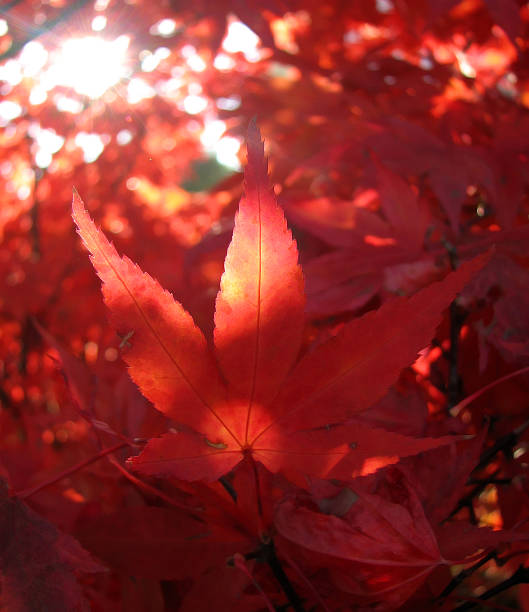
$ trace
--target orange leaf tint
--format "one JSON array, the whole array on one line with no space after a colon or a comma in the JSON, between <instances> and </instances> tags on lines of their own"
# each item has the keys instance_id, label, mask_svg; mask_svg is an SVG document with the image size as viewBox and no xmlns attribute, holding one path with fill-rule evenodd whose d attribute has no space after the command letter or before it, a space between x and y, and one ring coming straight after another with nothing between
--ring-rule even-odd
<instances>
[{"instance_id":1,"label":"orange leaf tint","mask_svg":"<svg viewBox=\"0 0 529 612\"><path fill-rule=\"evenodd\" d=\"M273 406L273 412L277 415L273 425L288 431L325 426L330 423L341 422L349 416L367 408L383 396L395 381L403 368L413 363L421 349L428 345L444 310L475 273L481 269L488 259L486 253L464 264L441 281L433 284L409 298L404 297L391 300L378 309L348 323L341 332L302 359L288 380Z\"/></svg>"},{"instance_id":2,"label":"orange leaf tint","mask_svg":"<svg viewBox=\"0 0 529 612\"><path fill-rule=\"evenodd\" d=\"M73 205L73 217L80 235L91 254L92 263L103 283L102 288L105 301L112 314L116 326L127 338L127 344L131 346L124 353L123 357L129 367L129 373L144 395L162 412L168 416L214 437L222 425L221 418L213 408L223 396L223 389L212 358L208 350L204 336L181 305L150 276L144 272L127 257L120 257L113 246L91 220L78 194L74 192Z\"/></svg>"},{"instance_id":3,"label":"orange leaf tint","mask_svg":"<svg viewBox=\"0 0 529 612\"><path fill-rule=\"evenodd\" d=\"M184 432L170 433L150 440L140 455L132 458L130 462L144 474L153 475L178 476L187 480L201 480L209 482L216 480L231 470L241 459L241 449L239 445L234 443L213 442L193 432Z\"/></svg>"},{"instance_id":4,"label":"orange leaf tint","mask_svg":"<svg viewBox=\"0 0 529 612\"><path fill-rule=\"evenodd\" d=\"M298 353L304 325L304 300L303 279L296 246L287 227L285 218L268 185L267 167L263 146L256 124L251 122L248 134L248 165L245 172L245 194L241 201L236 218L232 241L227 254L220 292L217 296L215 318L215 346L221 369L231 388L234 395L248 404L244 437L247 443L249 435L259 427L259 409L276 394L279 386L293 365Z\"/></svg>"},{"instance_id":5,"label":"orange leaf tint","mask_svg":"<svg viewBox=\"0 0 529 612\"><path fill-rule=\"evenodd\" d=\"M182 425L178 431L149 441L141 454L130 460L136 469L148 475L166 475L188 480L214 481L231 470L244 458L258 460L274 473L280 471L301 485L305 475L346 479L375 471L406 456L449 443L450 438L416 439L346 421L355 413L366 408L383 396L405 367L414 361L418 352L428 344L443 311L485 260L479 257L413 297L394 299L378 310L348 324L340 334L308 354L296 365L303 328L303 281L296 248L282 212L269 188L263 145L256 125L251 123L248 136L248 162L245 172L245 193L240 206L216 304L215 348L220 375L202 334L188 313L159 284L125 257L121 258L89 218L78 196L74 195L74 218L102 282L105 300L119 329L129 336L130 349L124 355L134 381L158 409Z\"/></svg>"},{"instance_id":6,"label":"orange leaf tint","mask_svg":"<svg viewBox=\"0 0 529 612\"><path fill-rule=\"evenodd\" d=\"M428 438L413 438L354 422L350 424L292 433L281 432L276 436L277 428L271 429L254 444L254 456L274 472L282 471L303 486L303 482L296 477L296 473L301 474L305 473L322 478L330 478L347 479L372 473L383 467L397 462L400 458L445 445L453 441L452 437Z\"/></svg>"}]
</instances>

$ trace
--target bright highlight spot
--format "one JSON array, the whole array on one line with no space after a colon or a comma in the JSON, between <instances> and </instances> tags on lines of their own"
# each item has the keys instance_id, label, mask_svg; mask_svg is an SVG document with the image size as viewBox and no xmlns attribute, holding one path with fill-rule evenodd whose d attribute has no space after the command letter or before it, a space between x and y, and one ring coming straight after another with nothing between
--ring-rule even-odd
<instances>
[{"instance_id":1,"label":"bright highlight spot","mask_svg":"<svg viewBox=\"0 0 529 612\"><path fill-rule=\"evenodd\" d=\"M202 72L207 68L206 64L202 58L197 52L195 46L187 44L182 47L181 53L190 69L196 72Z\"/></svg>"},{"instance_id":2,"label":"bright highlight spot","mask_svg":"<svg viewBox=\"0 0 529 612\"><path fill-rule=\"evenodd\" d=\"M390 1L392 0L376 0L376 9L379 13L384 14L390 13L394 8L393 2Z\"/></svg>"},{"instance_id":3,"label":"bright highlight spot","mask_svg":"<svg viewBox=\"0 0 529 612\"><path fill-rule=\"evenodd\" d=\"M206 109L208 103L207 99L201 96L195 95L189 95L184 99L183 104L183 108L186 113L194 115L194 114L198 114Z\"/></svg>"},{"instance_id":4,"label":"bright highlight spot","mask_svg":"<svg viewBox=\"0 0 529 612\"><path fill-rule=\"evenodd\" d=\"M12 101L5 100L7 101L0 102L0 127L4 127L11 121L16 118L20 116L22 112L22 107L18 104Z\"/></svg>"},{"instance_id":5,"label":"bright highlight spot","mask_svg":"<svg viewBox=\"0 0 529 612\"><path fill-rule=\"evenodd\" d=\"M260 55L258 47L260 40L258 36L242 22L234 21L229 25L227 34L222 44L222 48L229 53L235 53L239 52L243 53L246 59L251 62L255 62L260 59Z\"/></svg>"},{"instance_id":6,"label":"bright highlight spot","mask_svg":"<svg viewBox=\"0 0 529 612\"><path fill-rule=\"evenodd\" d=\"M22 66L24 76L29 77L35 77L44 67L48 59L48 52L40 42L36 41L31 41L24 46L20 55L19 61Z\"/></svg>"},{"instance_id":7,"label":"bright highlight spot","mask_svg":"<svg viewBox=\"0 0 529 612\"><path fill-rule=\"evenodd\" d=\"M56 95L53 99L57 109L62 112L67 112L73 114L77 114L81 112L83 108L83 104L79 100L71 98L67 96L63 95Z\"/></svg>"},{"instance_id":8,"label":"bright highlight spot","mask_svg":"<svg viewBox=\"0 0 529 612\"><path fill-rule=\"evenodd\" d=\"M165 81L161 81L157 83L157 90L159 95L170 98L175 97L178 93L182 85L182 80L178 78L171 78Z\"/></svg>"},{"instance_id":9,"label":"bright highlight spot","mask_svg":"<svg viewBox=\"0 0 529 612\"><path fill-rule=\"evenodd\" d=\"M48 95L45 89L37 85L37 86L33 87L30 93L29 99L30 105L39 105L43 103L47 100Z\"/></svg>"},{"instance_id":10,"label":"bright highlight spot","mask_svg":"<svg viewBox=\"0 0 529 612\"><path fill-rule=\"evenodd\" d=\"M20 200L24 200L29 197L31 193L31 188L27 185L23 185L17 189L17 198Z\"/></svg>"},{"instance_id":11,"label":"bright highlight spot","mask_svg":"<svg viewBox=\"0 0 529 612\"><path fill-rule=\"evenodd\" d=\"M53 154L60 150L64 143L65 139L59 135L52 129L42 129L39 123L33 123L28 130L29 135L33 138L34 142L32 146L32 151L34 155L36 165L41 168L46 168L51 164Z\"/></svg>"},{"instance_id":12,"label":"bright highlight spot","mask_svg":"<svg viewBox=\"0 0 529 612\"><path fill-rule=\"evenodd\" d=\"M207 66L203 59L197 53L195 55L188 57L186 61L190 69L196 72L203 72Z\"/></svg>"},{"instance_id":13,"label":"bright highlight spot","mask_svg":"<svg viewBox=\"0 0 529 612\"><path fill-rule=\"evenodd\" d=\"M150 34L157 35L165 37L170 37L175 33L176 29L176 23L174 20L167 18L168 19L163 19L155 24L150 28Z\"/></svg>"},{"instance_id":14,"label":"bright highlight spot","mask_svg":"<svg viewBox=\"0 0 529 612\"><path fill-rule=\"evenodd\" d=\"M468 78L476 78L476 72L473 66L469 62L467 56L463 52L457 51L455 53L459 66L460 71L462 75Z\"/></svg>"},{"instance_id":15,"label":"bright highlight spot","mask_svg":"<svg viewBox=\"0 0 529 612\"><path fill-rule=\"evenodd\" d=\"M139 178L135 177L131 177L127 179L126 184L127 189L133 191L137 190L140 186L141 182Z\"/></svg>"},{"instance_id":16,"label":"bright highlight spot","mask_svg":"<svg viewBox=\"0 0 529 612\"><path fill-rule=\"evenodd\" d=\"M213 120L206 123L205 127L200 137L201 142L205 150L209 152L215 151L217 145L220 139L226 130L226 124L220 120Z\"/></svg>"},{"instance_id":17,"label":"bright highlight spot","mask_svg":"<svg viewBox=\"0 0 529 612\"><path fill-rule=\"evenodd\" d=\"M216 103L217 107L221 110L231 111L235 110L240 107L241 103L241 99L239 95L234 95L228 98L222 97L217 99Z\"/></svg>"},{"instance_id":18,"label":"bright highlight spot","mask_svg":"<svg viewBox=\"0 0 529 612\"><path fill-rule=\"evenodd\" d=\"M6 20L2 19L0 19L0 36L7 34L8 30L8 25Z\"/></svg>"},{"instance_id":19,"label":"bright highlight spot","mask_svg":"<svg viewBox=\"0 0 529 612\"><path fill-rule=\"evenodd\" d=\"M133 136L131 131L126 129L122 130L120 130L116 136L116 140L119 146L124 146L131 142Z\"/></svg>"},{"instance_id":20,"label":"bright highlight spot","mask_svg":"<svg viewBox=\"0 0 529 612\"><path fill-rule=\"evenodd\" d=\"M101 31L106 27L107 23L107 19L105 16L99 15L92 20L92 22L91 26L93 31L97 31L97 32Z\"/></svg>"},{"instance_id":21,"label":"bright highlight spot","mask_svg":"<svg viewBox=\"0 0 529 612\"><path fill-rule=\"evenodd\" d=\"M23 77L20 63L16 60L8 60L2 67L0 64L0 81L4 81L11 87L15 86L20 83ZM5 91L2 87L2 93L8 93L8 91Z\"/></svg>"},{"instance_id":22,"label":"bright highlight spot","mask_svg":"<svg viewBox=\"0 0 529 612\"><path fill-rule=\"evenodd\" d=\"M419 65L421 69L425 70L429 70L433 69L434 65L433 61L428 57L422 57L419 61Z\"/></svg>"},{"instance_id":23,"label":"bright highlight spot","mask_svg":"<svg viewBox=\"0 0 529 612\"><path fill-rule=\"evenodd\" d=\"M150 72L157 68L161 60L168 58L171 53L169 49L165 47L159 47L153 54L149 51L145 51L140 54L141 60L141 67L142 71L146 72Z\"/></svg>"},{"instance_id":24,"label":"bright highlight spot","mask_svg":"<svg viewBox=\"0 0 529 612\"><path fill-rule=\"evenodd\" d=\"M233 68L236 64L234 59L223 53L219 53L215 58L213 64L216 69L222 71L227 71Z\"/></svg>"},{"instance_id":25,"label":"bright highlight spot","mask_svg":"<svg viewBox=\"0 0 529 612\"><path fill-rule=\"evenodd\" d=\"M73 88L77 93L93 98L99 97L108 89L119 82L127 73L125 65L126 53L130 40L128 36L121 36L111 42L97 37L89 37L68 40L62 46L60 55L50 67L47 76L55 84Z\"/></svg>"},{"instance_id":26,"label":"bright highlight spot","mask_svg":"<svg viewBox=\"0 0 529 612\"><path fill-rule=\"evenodd\" d=\"M227 136L220 139L215 148L217 161L221 164L232 169L237 170L241 170L241 165L237 155L241 145L237 138Z\"/></svg>"},{"instance_id":27,"label":"bright highlight spot","mask_svg":"<svg viewBox=\"0 0 529 612\"><path fill-rule=\"evenodd\" d=\"M97 160L97 159L104 150L104 142L100 135L93 133L79 132L75 138L75 144L83 150L84 160L87 163L91 163Z\"/></svg>"},{"instance_id":28,"label":"bright highlight spot","mask_svg":"<svg viewBox=\"0 0 529 612\"><path fill-rule=\"evenodd\" d=\"M140 102L144 99L150 98L154 97L156 93L154 89L146 82L142 79L138 78L132 78L128 85L127 92L127 100L129 104L136 104Z\"/></svg>"}]
</instances>

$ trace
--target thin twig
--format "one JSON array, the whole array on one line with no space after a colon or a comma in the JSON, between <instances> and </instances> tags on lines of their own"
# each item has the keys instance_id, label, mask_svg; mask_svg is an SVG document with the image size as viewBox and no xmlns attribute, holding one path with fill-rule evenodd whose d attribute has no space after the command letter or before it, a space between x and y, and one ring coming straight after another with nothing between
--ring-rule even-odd
<instances>
[{"instance_id":1,"label":"thin twig","mask_svg":"<svg viewBox=\"0 0 529 612\"><path fill-rule=\"evenodd\" d=\"M458 305L455 299L450 305L450 347L447 352L447 356L449 368L447 390L448 402L447 407L448 411L460 402L462 393L462 384L461 377L459 373L459 345L461 329L467 314L465 310Z\"/></svg>"},{"instance_id":2,"label":"thin twig","mask_svg":"<svg viewBox=\"0 0 529 612\"><path fill-rule=\"evenodd\" d=\"M193 513L203 512L205 508L197 506L190 506L182 502L177 501L162 491L138 478L127 470L113 457L109 455L108 460L120 471L123 476L133 484L147 493L161 499L170 505L188 512Z\"/></svg>"},{"instance_id":3,"label":"thin twig","mask_svg":"<svg viewBox=\"0 0 529 612\"><path fill-rule=\"evenodd\" d=\"M40 232L39 226L40 220L40 202L37 193L39 182L42 180L44 173L42 169L36 167L33 169L34 173L33 202L30 210L31 226L30 232L32 241L32 255L37 261L42 255L41 249Z\"/></svg>"},{"instance_id":4,"label":"thin twig","mask_svg":"<svg viewBox=\"0 0 529 612\"><path fill-rule=\"evenodd\" d=\"M276 554L273 540L271 538L263 542L258 549L244 555L245 560L250 560L254 559L259 562L263 563L267 563L288 600L289 604L295 612L305 612L301 599L297 593L285 572L281 563Z\"/></svg>"},{"instance_id":5,"label":"thin twig","mask_svg":"<svg viewBox=\"0 0 529 612\"><path fill-rule=\"evenodd\" d=\"M19 40L14 40L10 48L0 55L0 61L8 59L17 55L27 43L54 29L58 25L69 18L85 6L91 2L91 0L80 0L67 6L55 17L46 22L45 26L28 28L28 35ZM0 15L3 15L9 19L8 10L13 7L11 2L7 7L0 7Z\"/></svg>"},{"instance_id":6,"label":"thin twig","mask_svg":"<svg viewBox=\"0 0 529 612\"><path fill-rule=\"evenodd\" d=\"M495 480L500 471L498 468L489 478L483 480L474 486L467 494L462 497L455 508L451 512L445 520L448 520L457 514L463 508L467 507L473 515L473 508L472 501L477 495L481 494L488 484L490 484L491 480Z\"/></svg>"},{"instance_id":7,"label":"thin twig","mask_svg":"<svg viewBox=\"0 0 529 612\"><path fill-rule=\"evenodd\" d=\"M67 477L100 459L125 447L130 445L127 443L123 442L101 451L97 454L73 466L67 470L52 478L32 488L16 493L14 496L22 499L26 499L47 487Z\"/></svg>"},{"instance_id":8,"label":"thin twig","mask_svg":"<svg viewBox=\"0 0 529 612\"><path fill-rule=\"evenodd\" d=\"M317 590L312 583L308 578L302 571L300 567L287 555L283 551L283 555L287 562L290 566L298 575L310 590L313 594L315 598L322 607L325 612L331 612L327 606Z\"/></svg>"},{"instance_id":9,"label":"thin twig","mask_svg":"<svg viewBox=\"0 0 529 612\"><path fill-rule=\"evenodd\" d=\"M246 565L246 561L245 557L237 553L233 558L233 562L234 566L241 570L251 581L265 602L269 612L275 612L275 608L267 595L262 588L258 582L254 577Z\"/></svg>"},{"instance_id":10,"label":"thin twig","mask_svg":"<svg viewBox=\"0 0 529 612\"><path fill-rule=\"evenodd\" d=\"M279 584L287 597L292 607L295 612L305 612L301 599L297 593L285 572L281 563L276 554L274 544L272 538L270 541L263 544L262 551L263 549L264 559L272 571Z\"/></svg>"},{"instance_id":11,"label":"thin twig","mask_svg":"<svg viewBox=\"0 0 529 612\"><path fill-rule=\"evenodd\" d=\"M436 599L439 600L443 600L459 586L464 580L472 575L479 568L492 559L496 559L497 551L493 550L472 566L463 570L454 576Z\"/></svg>"},{"instance_id":12,"label":"thin twig","mask_svg":"<svg viewBox=\"0 0 529 612\"><path fill-rule=\"evenodd\" d=\"M526 568L522 565L520 565L513 575L488 590L473 601L469 601L453 609L451 612L465 612L477 606L481 600L486 600L509 589L518 584L529 583L529 568Z\"/></svg>"},{"instance_id":13,"label":"thin twig","mask_svg":"<svg viewBox=\"0 0 529 612\"><path fill-rule=\"evenodd\" d=\"M512 451L512 449L517 442L520 436L529 426L529 419L523 423L512 431L498 439L493 446L486 450L482 455L477 465L472 472L476 472L487 466L497 453L501 451Z\"/></svg>"},{"instance_id":14,"label":"thin twig","mask_svg":"<svg viewBox=\"0 0 529 612\"><path fill-rule=\"evenodd\" d=\"M510 379L529 372L529 365L520 369L503 376L486 385L470 395L453 407L451 411L451 416L457 416L465 408L475 400L489 390Z\"/></svg>"}]
</instances>

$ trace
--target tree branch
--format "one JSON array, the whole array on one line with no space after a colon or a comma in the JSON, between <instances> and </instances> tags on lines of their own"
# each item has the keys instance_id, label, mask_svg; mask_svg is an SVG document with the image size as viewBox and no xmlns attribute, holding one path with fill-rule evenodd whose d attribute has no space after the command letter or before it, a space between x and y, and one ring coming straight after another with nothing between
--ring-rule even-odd
<instances>
[{"instance_id":1,"label":"tree branch","mask_svg":"<svg viewBox=\"0 0 529 612\"><path fill-rule=\"evenodd\" d=\"M504 591L518 584L529 583L529 569L521 565L519 567L511 577L496 585L484 593L473 601L469 601L453 609L451 612L465 612L477 606L480 600L487 600Z\"/></svg>"},{"instance_id":2,"label":"tree branch","mask_svg":"<svg viewBox=\"0 0 529 612\"><path fill-rule=\"evenodd\" d=\"M49 32L61 23L65 21L93 0L76 0L78 1L66 6L55 18L49 20L45 25L40 27L28 28L28 34L23 38L18 40L14 40L10 48L0 55L0 61L15 57L27 43ZM0 7L0 15L3 15L9 19L9 10L19 3L15 1L3 7Z\"/></svg>"}]
</instances>

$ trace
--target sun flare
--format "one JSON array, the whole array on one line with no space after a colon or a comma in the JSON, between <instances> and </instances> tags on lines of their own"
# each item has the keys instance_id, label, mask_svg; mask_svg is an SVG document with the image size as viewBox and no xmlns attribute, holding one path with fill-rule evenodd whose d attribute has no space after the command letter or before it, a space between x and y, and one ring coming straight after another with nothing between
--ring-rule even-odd
<instances>
[{"instance_id":1,"label":"sun flare","mask_svg":"<svg viewBox=\"0 0 529 612\"><path fill-rule=\"evenodd\" d=\"M50 67L50 76L56 84L72 88L79 94L94 98L98 98L107 90L118 83L123 78L129 75L126 63L128 46L130 41L129 36L121 36L111 41L95 36L86 37L69 39L62 43L58 56Z\"/></svg>"}]
</instances>

